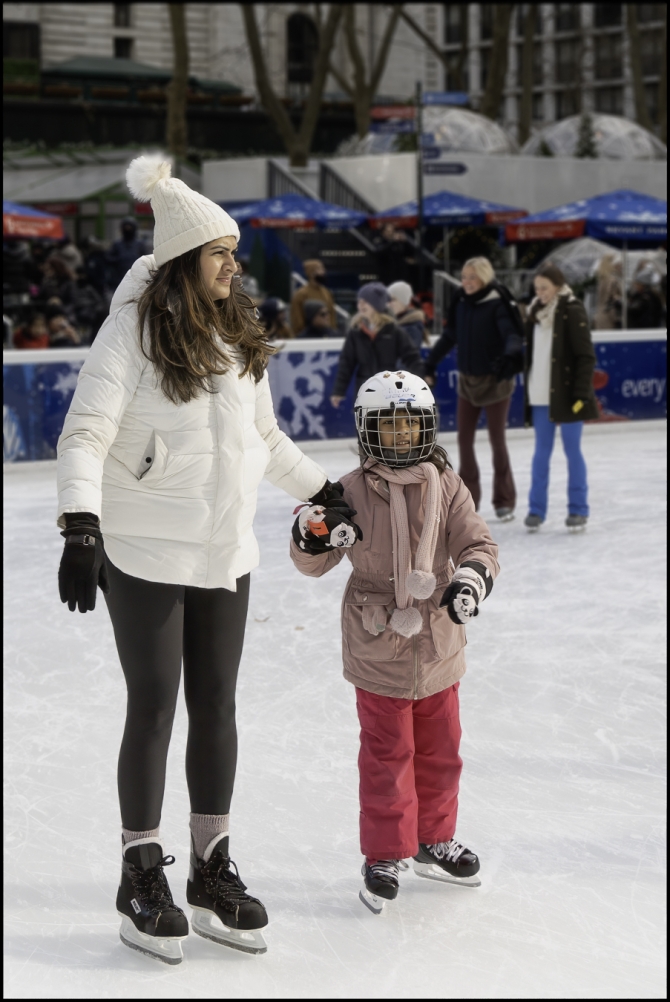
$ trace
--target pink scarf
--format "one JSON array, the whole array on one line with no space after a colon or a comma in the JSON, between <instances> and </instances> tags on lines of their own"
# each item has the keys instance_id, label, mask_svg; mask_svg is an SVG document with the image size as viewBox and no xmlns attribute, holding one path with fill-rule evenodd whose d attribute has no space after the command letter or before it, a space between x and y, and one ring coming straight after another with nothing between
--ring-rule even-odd
<instances>
[{"instance_id":1,"label":"pink scarf","mask_svg":"<svg viewBox=\"0 0 670 1002\"><path fill-rule=\"evenodd\" d=\"M439 471L434 464L427 462L406 468L390 468L368 458L363 468L374 473L388 483L390 500L396 606L390 621L391 629L403 636L410 637L420 632L422 625L421 613L412 604L413 599L428 599L433 593L437 584L432 569L439 529L441 496ZM409 526L404 485L427 482L424 522L416 555L416 568L412 571Z\"/></svg>"}]
</instances>

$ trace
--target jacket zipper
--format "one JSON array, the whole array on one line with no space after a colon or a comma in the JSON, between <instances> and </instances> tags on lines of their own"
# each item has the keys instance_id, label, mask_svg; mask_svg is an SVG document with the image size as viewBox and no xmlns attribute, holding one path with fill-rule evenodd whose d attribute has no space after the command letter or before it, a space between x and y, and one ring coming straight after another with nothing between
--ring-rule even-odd
<instances>
[{"instance_id":1,"label":"jacket zipper","mask_svg":"<svg viewBox=\"0 0 670 1002\"><path fill-rule=\"evenodd\" d=\"M417 694L418 686L418 645L416 636L412 636L413 675L413 693L412 697L415 701L418 698Z\"/></svg>"}]
</instances>

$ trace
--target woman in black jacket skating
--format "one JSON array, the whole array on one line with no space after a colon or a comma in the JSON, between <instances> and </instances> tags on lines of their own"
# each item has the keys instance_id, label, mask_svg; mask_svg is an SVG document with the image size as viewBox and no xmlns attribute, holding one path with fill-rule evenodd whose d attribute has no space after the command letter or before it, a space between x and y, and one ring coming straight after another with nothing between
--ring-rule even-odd
<instances>
[{"instance_id":1,"label":"woman in black jacket skating","mask_svg":"<svg viewBox=\"0 0 670 1002\"><path fill-rule=\"evenodd\" d=\"M457 425L460 459L460 475L471 492L477 510L481 499L480 475L474 448L475 433L481 410L485 409L494 467L492 504L500 521L512 520L516 501L516 491L505 436L506 425L515 376L523 367L522 321L517 307L505 289L496 282L493 268L487 258L477 257L466 262L462 270L462 289L456 294L450 310L447 328L432 350L426 362L425 379L432 385L435 381L435 371L440 361L457 345L459 374L458 381Z\"/></svg>"},{"instance_id":2,"label":"woman in black jacket skating","mask_svg":"<svg viewBox=\"0 0 670 1002\"><path fill-rule=\"evenodd\" d=\"M333 407L338 408L346 396L353 375L356 379L355 394L365 380L380 371L402 368L414 374L422 374L422 365L419 350L408 335L387 312L390 297L384 285L378 281L364 285L359 291L357 303L358 312L354 317L341 352L339 366L330 400Z\"/></svg>"}]
</instances>

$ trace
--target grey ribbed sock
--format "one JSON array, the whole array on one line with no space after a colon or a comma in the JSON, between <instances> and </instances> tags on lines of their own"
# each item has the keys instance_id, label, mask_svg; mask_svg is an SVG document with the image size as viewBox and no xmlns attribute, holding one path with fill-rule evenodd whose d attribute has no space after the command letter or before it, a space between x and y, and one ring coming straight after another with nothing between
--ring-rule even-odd
<instances>
[{"instance_id":1,"label":"grey ribbed sock","mask_svg":"<svg viewBox=\"0 0 670 1002\"><path fill-rule=\"evenodd\" d=\"M124 846L128 843L135 840L152 838L158 841L159 837L159 827L152 830L140 831L134 831L128 830L122 827L122 843Z\"/></svg>"},{"instance_id":2,"label":"grey ribbed sock","mask_svg":"<svg viewBox=\"0 0 670 1002\"><path fill-rule=\"evenodd\" d=\"M195 853L199 859L203 859L206 849L217 836L224 835L229 836L229 814L223 815L211 815L190 813L190 827Z\"/></svg>"}]
</instances>

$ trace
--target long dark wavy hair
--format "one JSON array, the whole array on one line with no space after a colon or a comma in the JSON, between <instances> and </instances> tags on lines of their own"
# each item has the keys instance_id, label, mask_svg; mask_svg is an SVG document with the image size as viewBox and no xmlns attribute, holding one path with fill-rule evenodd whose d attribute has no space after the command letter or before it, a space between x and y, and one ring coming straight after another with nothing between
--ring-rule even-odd
<instances>
[{"instance_id":1,"label":"long dark wavy hair","mask_svg":"<svg viewBox=\"0 0 670 1002\"><path fill-rule=\"evenodd\" d=\"M154 364L163 394L175 404L186 403L204 391L214 392L212 377L223 374L230 368L231 362L226 346L234 346L244 359L245 366L240 378L250 373L257 383L262 377L269 359L276 349L269 344L264 330L257 320L254 303L241 288L239 281L233 278L228 298L216 303L201 278L199 261L202 250L198 247L165 263L161 266L137 301L142 352Z\"/></svg>"}]
</instances>

